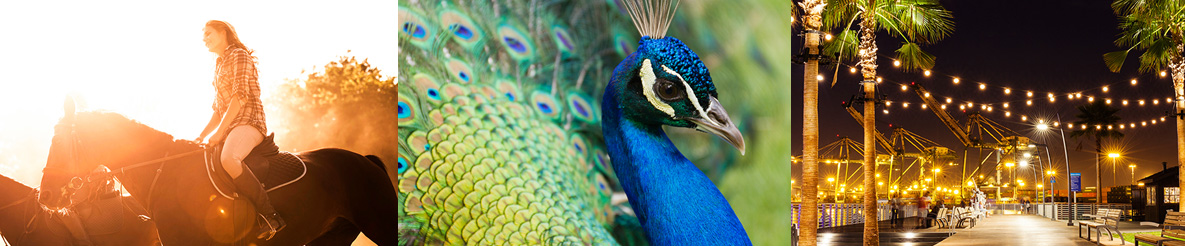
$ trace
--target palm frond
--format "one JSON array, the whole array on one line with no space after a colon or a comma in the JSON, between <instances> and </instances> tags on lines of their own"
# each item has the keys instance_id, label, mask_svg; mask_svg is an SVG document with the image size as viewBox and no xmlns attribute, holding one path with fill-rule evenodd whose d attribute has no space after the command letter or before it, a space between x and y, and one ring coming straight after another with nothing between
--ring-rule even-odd
<instances>
[{"instance_id":1,"label":"palm frond","mask_svg":"<svg viewBox=\"0 0 1185 246\"><path fill-rule=\"evenodd\" d=\"M832 40L824 44L823 50L824 54L835 55L839 61L852 61L856 59L856 53L859 40L857 34L857 30L845 30L836 35L834 35Z\"/></svg>"},{"instance_id":2,"label":"palm frond","mask_svg":"<svg viewBox=\"0 0 1185 246\"><path fill-rule=\"evenodd\" d=\"M1106 53L1103 55L1103 59L1106 65L1110 71L1116 73L1120 72L1122 67L1125 62L1130 49L1129 50L1125 50Z\"/></svg>"},{"instance_id":3,"label":"palm frond","mask_svg":"<svg viewBox=\"0 0 1185 246\"><path fill-rule=\"evenodd\" d=\"M935 58L934 56L923 51L917 43L904 43L900 48L896 50L896 54L902 63L903 66L906 71L915 71L918 69L925 69L927 70L933 68L935 62Z\"/></svg>"},{"instance_id":4,"label":"palm frond","mask_svg":"<svg viewBox=\"0 0 1185 246\"><path fill-rule=\"evenodd\" d=\"M950 35L954 29L953 15L935 0L899 0L892 3L894 5L888 7L894 17L895 15L898 27L902 29L905 37L913 42L928 44L941 40Z\"/></svg>"},{"instance_id":5,"label":"palm frond","mask_svg":"<svg viewBox=\"0 0 1185 246\"><path fill-rule=\"evenodd\" d=\"M858 18L861 1L857 0L826 0L827 4L823 13L823 24L822 28L825 30L831 30L840 28L845 29L851 29L852 24L854 19Z\"/></svg>"},{"instance_id":6,"label":"palm frond","mask_svg":"<svg viewBox=\"0 0 1185 246\"><path fill-rule=\"evenodd\" d=\"M1175 46L1171 40L1167 38L1162 38L1155 41L1149 46L1140 57L1140 72L1154 73L1167 66L1170 58L1173 54L1175 50Z\"/></svg>"}]
</instances>

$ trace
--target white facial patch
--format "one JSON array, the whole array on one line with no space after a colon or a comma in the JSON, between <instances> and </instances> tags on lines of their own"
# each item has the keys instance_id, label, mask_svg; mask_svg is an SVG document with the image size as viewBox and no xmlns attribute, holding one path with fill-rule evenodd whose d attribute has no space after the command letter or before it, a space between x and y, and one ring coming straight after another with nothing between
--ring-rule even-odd
<instances>
[{"instance_id":1,"label":"white facial patch","mask_svg":"<svg viewBox=\"0 0 1185 246\"><path fill-rule=\"evenodd\" d=\"M698 99L693 90L690 86L681 75L664 65L661 65L664 71L680 79L681 84L684 85L687 94L687 98L691 99L692 104L700 115L702 119L708 119L706 112L699 103Z\"/></svg>"},{"instance_id":2,"label":"white facial patch","mask_svg":"<svg viewBox=\"0 0 1185 246\"><path fill-rule=\"evenodd\" d=\"M675 115L673 107L656 97L653 87L657 78L653 70L650 59L645 59L642 64L639 74L643 89L643 93L648 101L656 108L672 117L675 117Z\"/></svg>"}]
</instances>

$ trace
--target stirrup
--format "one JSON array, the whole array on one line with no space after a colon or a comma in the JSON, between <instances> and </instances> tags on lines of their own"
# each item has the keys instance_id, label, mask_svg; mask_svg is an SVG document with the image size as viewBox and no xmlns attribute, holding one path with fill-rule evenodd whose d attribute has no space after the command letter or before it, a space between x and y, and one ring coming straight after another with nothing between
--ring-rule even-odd
<instances>
[{"instance_id":1,"label":"stirrup","mask_svg":"<svg viewBox=\"0 0 1185 246\"><path fill-rule=\"evenodd\" d=\"M274 237L276 233L286 227L285 223L278 221L283 219L275 219L282 224L278 226L272 224L270 219L266 215L256 213L259 217L260 221L258 222L260 230L260 234L256 238L267 241ZM278 214L273 214L273 216L278 216Z\"/></svg>"}]
</instances>

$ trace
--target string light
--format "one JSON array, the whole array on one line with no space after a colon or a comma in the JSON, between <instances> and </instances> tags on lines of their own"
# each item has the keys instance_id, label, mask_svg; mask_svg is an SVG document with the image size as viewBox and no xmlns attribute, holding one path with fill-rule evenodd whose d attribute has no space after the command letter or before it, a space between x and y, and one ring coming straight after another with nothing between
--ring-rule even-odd
<instances>
[{"instance_id":1,"label":"string light","mask_svg":"<svg viewBox=\"0 0 1185 246\"><path fill-rule=\"evenodd\" d=\"M857 69L854 67L853 67L849 69L850 73L854 73L852 74L856 73Z\"/></svg>"},{"instance_id":2,"label":"string light","mask_svg":"<svg viewBox=\"0 0 1185 246\"><path fill-rule=\"evenodd\" d=\"M1138 102L1140 106L1144 106L1145 105L1145 101L1142 99L1141 98Z\"/></svg>"},{"instance_id":3,"label":"string light","mask_svg":"<svg viewBox=\"0 0 1185 246\"><path fill-rule=\"evenodd\" d=\"M948 97L946 99L946 103L952 103L952 99Z\"/></svg>"},{"instance_id":4,"label":"string light","mask_svg":"<svg viewBox=\"0 0 1185 246\"><path fill-rule=\"evenodd\" d=\"M893 60L893 66L898 67L902 64L901 63L899 60Z\"/></svg>"},{"instance_id":5,"label":"string light","mask_svg":"<svg viewBox=\"0 0 1185 246\"><path fill-rule=\"evenodd\" d=\"M1161 76L1159 77L1163 77L1167 76L1167 73L1164 71L1160 71L1159 75Z\"/></svg>"},{"instance_id":6,"label":"string light","mask_svg":"<svg viewBox=\"0 0 1185 246\"><path fill-rule=\"evenodd\" d=\"M1137 79L1135 79L1133 78L1130 82L1133 86L1137 85ZM928 74L928 71L927 72Z\"/></svg>"},{"instance_id":7,"label":"string light","mask_svg":"<svg viewBox=\"0 0 1185 246\"><path fill-rule=\"evenodd\" d=\"M979 89L981 90L985 90L986 88L986 84L980 83L979 85Z\"/></svg>"},{"instance_id":8,"label":"string light","mask_svg":"<svg viewBox=\"0 0 1185 246\"><path fill-rule=\"evenodd\" d=\"M1033 97L1033 95L1034 95L1032 91L1027 91L1026 94L1027 97Z\"/></svg>"},{"instance_id":9,"label":"string light","mask_svg":"<svg viewBox=\"0 0 1185 246\"><path fill-rule=\"evenodd\" d=\"M1004 93L1006 94L1010 94L1011 91L1010 88L1004 88Z\"/></svg>"},{"instance_id":10,"label":"string light","mask_svg":"<svg viewBox=\"0 0 1185 246\"><path fill-rule=\"evenodd\" d=\"M958 84L960 83L960 79L958 77L954 77L956 78L953 78L953 83L957 85Z\"/></svg>"},{"instance_id":11,"label":"string light","mask_svg":"<svg viewBox=\"0 0 1185 246\"><path fill-rule=\"evenodd\" d=\"M1008 111L1005 112L1005 117L1010 117L1011 113Z\"/></svg>"},{"instance_id":12,"label":"string light","mask_svg":"<svg viewBox=\"0 0 1185 246\"><path fill-rule=\"evenodd\" d=\"M1125 106L1126 106L1130 103L1127 102L1129 101L1125 99L1126 100L1122 100L1122 104Z\"/></svg>"},{"instance_id":13,"label":"string light","mask_svg":"<svg viewBox=\"0 0 1185 246\"><path fill-rule=\"evenodd\" d=\"M1026 106L1031 106L1032 104L1032 100L1027 100L1026 102Z\"/></svg>"},{"instance_id":14,"label":"string light","mask_svg":"<svg viewBox=\"0 0 1185 246\"><path fill-rule=\"evenodd\" d=\"M1107 92L1109 91L1109 86L1103 86L1102 88L1102 92L1106 93Z\"/></svg>"},{"instance_id":15,"label":"string light","mask_svg":"<svg viewBox=\"0 0 1185 246\"><path fill-rule=\"evenodd\" d=\"M1108 99L1105 100L1106 105L1107 104L1111 104L1112 100L1108 98Z\"/></svg>"},{"instance_id":16,"label":"string light","mask_svg":"<svg viewBox=\"0 0 1185 246\"><path fill-rule=\"evenodd\" d=\"M1005 102L1004 104L1003 102L1003 108L1009 108L1009 103Z\"/></svg>"},{"instance_id":17,"label":"string light","mask_svg":"<svg viewBox=\"0 0 1185 246\"><path fill-rule=\"evenodd\" d=\"M924 72L924 76L927 77L929 77L931 75L931 71L929 70L925 70ZM1133 84L1134 86L1134 81Z\"/></svg>"},{"instance_id":18,"label":"string light","mask_svg":"<svg viewBox=\"0 0 1185 246\"><path fill-rule=\"evenodd\" d=\"M825 79L824 78L822 75L818 75L816 76L817 80L821 81Z\"/></svg>"},{"instance_id":19,"label":"string light","mask_svg":"<svg viewBox=\"0 0 1185 246\"><path fill-rule=\"evenodd\" d=\"M1094 97L1093 96L1089 96L1091 97L1088 97L1088 102L1092 102L1094 101Z\"/></svg>"},{"instance_id":20,"label":"string light","mask_svg":"<svg viewBox=\"0 0 1185 246\"><path fill-rule=\"evenodd\" d=\"M825 36L825 40L829 41L832 40L833 36L830 34L826 34Z\"/></svg>"},{"instance_id":21,"label":"string light","mask_svg":"<svg viewBox=\"0 0 1185 246\"><path fill-rule=\"evenodd\" d=\"M905 85L902 85L901 88L902 91L907 91L908 89L909 88Z\"/></svg>"}]
</instances>

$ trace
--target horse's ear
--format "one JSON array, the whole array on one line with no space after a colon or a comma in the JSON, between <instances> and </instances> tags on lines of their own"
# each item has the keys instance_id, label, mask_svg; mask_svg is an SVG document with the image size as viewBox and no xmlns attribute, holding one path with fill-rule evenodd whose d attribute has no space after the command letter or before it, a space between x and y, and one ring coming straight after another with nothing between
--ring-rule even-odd
<instances>
[{"instance_id":1,"label":"horse's ear","mask_svg":"<svg viewBox=\"0 0 1185 246\"><path fill-rule=\"evenodd\" d=\"M64 103L64 117L69 120L72 120L75 113L76 106L74 100L73 96L67 96Z\"/></svg>"}]
</instances>

